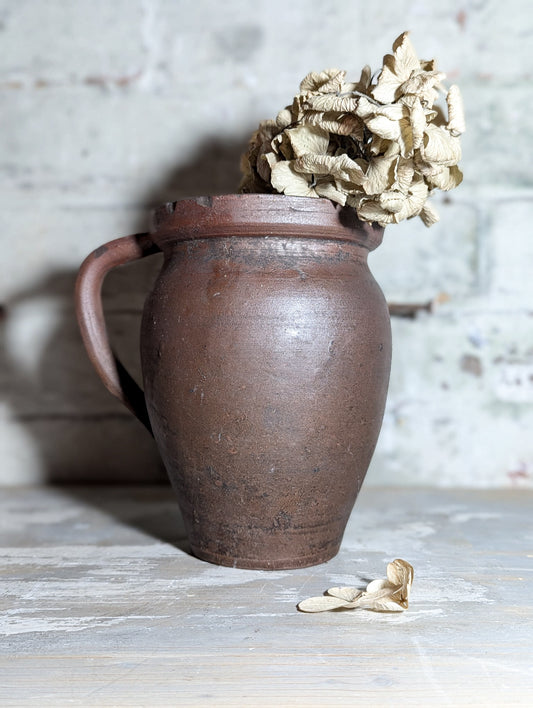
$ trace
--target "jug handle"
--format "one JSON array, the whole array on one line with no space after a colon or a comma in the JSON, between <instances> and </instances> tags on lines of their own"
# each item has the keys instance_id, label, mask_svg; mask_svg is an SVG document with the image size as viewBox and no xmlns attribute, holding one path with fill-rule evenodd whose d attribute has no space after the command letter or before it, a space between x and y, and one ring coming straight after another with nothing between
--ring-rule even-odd
<instances>
[{"instance_id":1,"label":"jug handle","mask_svg":"<svg viewBox=\"0 0 533 708\"><path fill-rule=\"evenodd\" d=\"M148 415L144 393L113 352L109 340L105 323L101 294L102 284L107 273L114 268L161 251L153 241L148 233L139 233L114 240L96 249L85 259L80 268L76 283L75 297L77 318L82 338L90 360L107 389L127 407L152 434L151 426Z\"/></svg>"}]
</instances>

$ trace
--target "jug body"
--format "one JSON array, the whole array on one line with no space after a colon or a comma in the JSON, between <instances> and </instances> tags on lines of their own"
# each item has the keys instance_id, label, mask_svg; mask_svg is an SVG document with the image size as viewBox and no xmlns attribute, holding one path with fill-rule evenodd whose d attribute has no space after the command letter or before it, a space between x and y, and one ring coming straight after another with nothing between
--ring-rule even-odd
<instances>
[{"instance_id":1,"label":"jug body","mask_svg":"<svg viewBox=\"0 0 533 708\"><path fill-rule=\"evenodd\" d=\"M374 450L382 420L390 369L390 324L386 302L367 265L367 252L376 243L348 226L331 230L308 223L306 212L285 215L286 222L267 213L243 226L230 209L217 227L214 213L216 198L195 217L179 201L172 212L157 215L152 237L165 254L163 269L145 305L141 336L142 369L148 414L156 441L179 501L194 555L211 562L245 568L293 568L324 562L337 553L345 527Z\"/></svg>"}]
</instances>

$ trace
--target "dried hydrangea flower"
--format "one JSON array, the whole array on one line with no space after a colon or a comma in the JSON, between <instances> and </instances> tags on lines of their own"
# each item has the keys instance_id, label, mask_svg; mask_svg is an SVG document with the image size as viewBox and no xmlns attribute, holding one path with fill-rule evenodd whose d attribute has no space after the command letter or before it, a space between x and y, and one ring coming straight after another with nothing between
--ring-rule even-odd
<instances>
[{"instance_id":1,"label":"dried hydrangea flower","mask_svg":"<svg viewBox=\"0 0 533 708\"><path fill-rule=\"evenodd\" d=\"M346 82L346 71L335 69L309 73L300 84L300 91L291 104L279 112L275 120L263 121L253 136L241 163L244 175L239 191L247 193L281 193L294 196L322 197L354 208L361 220L376 222L383 226L419 215L427 227L438 221L438 215L427 199L435 189L448 190L459 185L463 177L457 165L461 156L459 136L466 130L460 90L454 85L446 92L442 84L445 75L436 70L434 61L419 60L405 31L393 44L393 54L386 55L375 83L370 68L365 65L358 82ZM448 117L434 104L440 90L446 95Z\"/></svg>"},{"instance_id":2,"label":"dried hydrangea flower","mask_svg":"<svg viewBox=\"0 0 533 708\"><path fill-rule=\"evenodd\" d=\"M353 609L358 608L381 612L401 612L408 608L409 597L414 575L413 567L407 562L401 559L397 559L387 565L387 578L371 581L364 592L353 587L337 587L326 590L327 594L323 596L310 598L299 603L297 608L301 611L310 613L341 609Z\"/></svg>"}]
</instances>

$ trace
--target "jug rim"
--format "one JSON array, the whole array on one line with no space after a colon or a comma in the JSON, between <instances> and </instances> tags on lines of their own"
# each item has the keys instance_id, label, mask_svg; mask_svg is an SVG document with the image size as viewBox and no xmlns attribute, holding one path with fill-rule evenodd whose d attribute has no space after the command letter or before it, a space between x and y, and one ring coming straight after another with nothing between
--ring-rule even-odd
<instances>
[{"instance_id":1,"label":"jug rim","mask_svg":"<svg viewBox=\"0 0 533 708\"><path fill-rule=\"evenodd\" d=\"M151 215L150 232L156 243L163 246L170 241L194 240L217 237L271 237L321 239L351 242L371 251L380 246L385 228L377 224L359 220L355 208L343 207L324 198L286 196L279 194L227 194L186 198L163 204L154 209Z\"/></svg>"}]
</instances>

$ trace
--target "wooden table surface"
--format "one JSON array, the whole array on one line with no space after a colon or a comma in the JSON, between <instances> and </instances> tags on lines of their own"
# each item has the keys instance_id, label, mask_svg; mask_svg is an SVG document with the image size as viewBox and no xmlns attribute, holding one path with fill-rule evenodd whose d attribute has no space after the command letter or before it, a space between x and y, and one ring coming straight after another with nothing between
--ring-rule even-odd
<instances>
[{"instance_id":1,"label":"wooden table surface","mask_svg":"<svg viewBox=\"0 0 533 708\"><path fill-rule=\"evenodd\" d=\"M533 705L533 629L532 624L533 492L365 488L356 504L339 556L323 566L290 571L248 571L210 565L189 555L173 493L168 488L8 488L0 491L1 592L0 597L0 706L379 706L498 706ZM364 586L369 579L384 576L386 564L398 556L413 564L415 575L409 610L401 614L380 614L362 610L307 614L296 611L296 602L337 585Z\"/></svg>"}]
</instances>

